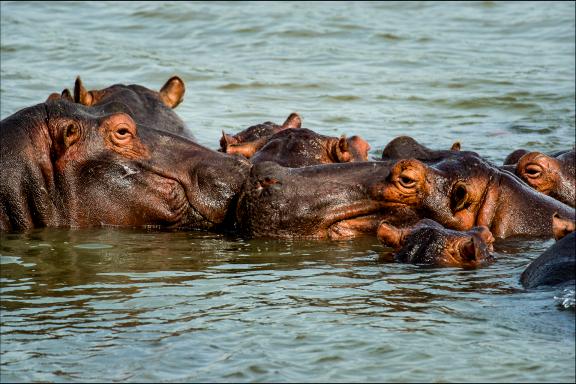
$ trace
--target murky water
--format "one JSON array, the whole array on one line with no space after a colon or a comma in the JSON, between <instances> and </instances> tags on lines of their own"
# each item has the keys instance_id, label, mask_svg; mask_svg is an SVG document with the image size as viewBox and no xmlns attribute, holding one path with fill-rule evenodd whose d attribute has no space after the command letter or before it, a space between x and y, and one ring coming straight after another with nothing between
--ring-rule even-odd
<instances>
[{"instance_id":1,"label":"murky water","mask_svg":"<svg viewBox=\"0 0 576 384\"><path fill-rule=\"evenodd\" d=\"M389 263L381 259L384 249L373 237L348 241L298 241L248 240L201 232L180 233L106 228L90 230L44 230L1 236L0 261L1 316L0 381L503 381L575 382L575 318L573 309L560 310L556 290L523 291L517 279L526 265L553 242L537 240L509 240L496 243L496 263L482 270L435 269ZM232 132L265 120L280 122L293 110L302 114L305 126L325 135L360 134L372 145L372 156L378 156L388 140L405 133L434 148L448 148L454 140L498 163L514 148L557 150L575 145L575 2L374 3L213 3L1 2L1 57L0 116L4 118L19 109L43 101L50 93L71 86L79 74L90 89L117 83L137 83L158 89L173 73L187 81L186 100L176 109L201 143L215 149L222 130Z\"/></svg>"}]
</instances>

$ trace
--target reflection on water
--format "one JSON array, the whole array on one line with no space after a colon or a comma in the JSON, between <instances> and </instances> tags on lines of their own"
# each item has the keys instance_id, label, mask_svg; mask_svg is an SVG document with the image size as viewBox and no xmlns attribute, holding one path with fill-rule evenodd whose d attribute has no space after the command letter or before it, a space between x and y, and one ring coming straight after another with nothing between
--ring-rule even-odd
<instances>
[{"instance_id":1,"label":"reflection on water","mask_svg":"<svg viewBox=\"0 0 576 384\"><path fill-rule=\"evenodd\" d=\"M564 292L547 290L523 291L518 280L522 269L553 242L514 240L496 243L497 262L482 270L424 268L387 262L384 249L373 237L344 242L251 240L202 232L183 233L105 228L89 230L42 230L0 237L0 381L413 381L503 381L575 382L575 310L561 310L557 300ZM187 81L186 98L177 110L202 145L217 148L222 129L230 133L263 121L280 121L294 110L302 114L305 127L326 135L359 134L371 144L370 157L379 157L388 140L407 133L428 146L448 149L454 141L499 163L515 148L555 151L575 145L575 2L463 2L245 3L151 2L0 2L1 7L0 72L0 116L4 118L72 85L79 74L88 88L101 88L117 82L159 87L174 73Z\"/></svg>"}]
</instances>

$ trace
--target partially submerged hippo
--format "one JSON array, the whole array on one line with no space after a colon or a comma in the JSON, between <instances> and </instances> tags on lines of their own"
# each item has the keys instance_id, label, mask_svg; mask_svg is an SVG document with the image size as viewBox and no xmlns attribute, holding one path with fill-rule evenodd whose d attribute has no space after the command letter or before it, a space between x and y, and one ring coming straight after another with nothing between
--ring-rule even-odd
<instances>
[{"instance_id":1,"label":"partially submerged hippo","mask_svg":"<svg viewBox=\"0 0 576 384\"><path fill-rule=\"evenodd\" d=\"M413 138L409 136L399 136L389 142L383 150L382 160L384 160L416 159L425 162L434 161L438 161L448 157L457 157L466 154L473 154L478 155L474 152L468 152L468 151L460 153L461 149L461 145L460 142L454 142L449 150L433 150L419 143Z\"/></svg>"},{"instance_id":2,"label":"partially submerged hippo","mask_svg":"<svg viewBox=\"0 0 576 384\"><path fill-rule=\"evenodd\" d=\"M518 161L515 168L515 172L522 180L535 189L540 192L550 196L572 207L576 206L576 172L575 161L576 157L575 150L573 149L555 157L539 152L530 152L523 155Z\"/></svg>"},{"instance_id":3,"label":"partially submerged hippo","mask_svg":"<svg viewBox=\"0 0 576 384\"><path fill-rule=\"evenodd\" d=\"M554 221L554 230L558 241L549 248L536 259L530 263L521 275L520 281L524 287L529 289L544 286L553 286L571 282L574 284L576 269L576 232L574 232L574 221L563 219L555 215L553 219Z\"/></svg>"},{"instance_id":4,"label":"partially submerged hippo","mask_svg":"<svg viewBox=\"0 0 576 384\"><path fill-rule=\"evenodd\" d=\"M132 84L133 85L116 84L100 90L87 90L79 76L75 82L73 96L66 88L61 95L55 94L50 95L47 101L62 99L72 101L86 106L95 107L112 102L122 103L128 107L129 113L136 123L140 126L144 126L185 136L189 138L193 138L192 134L186 129L185 124L173 110L182 102L185 91L185 84L179 76L173 76L163 85L159 91L155 91L140 85Z\"/></svg>"},{"instance_id":5,"label":"partially submerged hippo","mask_svg":"<svg viewBox=\"0 0 576 384\"><path fill-rule=\"evenodd\" d=\"M386 184L381 192L382 200L393 206L407 206L416 210L424 217L430 218L449 228L459 230L468 230L475 226L486 225L495 237L502 238L513 236L530 236L551 237L553 233L551 216L556 212L569 219L574 219L574 209L556 200L535 191L523 183L516 177L508 172L501 170L479 157L471 154L467 154L456 158L448 158L431 165L427 165L420 161L412 159L398 161L392 169Z\"/></svg>"},{"instance_id":6,"label":"partially submerged hippo","mask_svg":"<svg viewBox=\"0 0 576 384\"><path fill-rule=\"evenodd\" d=\"M258 163L254 165L239 197L236 214L239 229L243 234L253 237L290 237L339 239L368 234L375 235L380 220L387 219L393 223L412 223L418 219L409 208L387 208L385 202L380 199L379 192L389 173L391 163L380 161L321 165L299 168L285 168L273 162Z\"/></svg>"},{"instance_id":7,"label":"partially submerged hippo","mask_svg":"<svg viewBox=\"0 0 576 384\"><path fill-rule=\"evenodd\" d=\"M344 134L340 137L325 136L305 128L285 129L270 136L266 136L255 141L236 145L227 149L233 149L235 153L240 153L251 160L253 164L266 161L273 161L285 167L300 167L323 164L367 161L370 147L368 143L358 136L347 138Z\"/></svg>"},{"instance_id":8,"label":"partially submerged hippo","mask_svg":"<svg viewBox=\"0 0 576 384\"><path fill-rule=\"evenodd\" d=\"M467 231L458 231L447 229L433 220L423 219L413 226L405 228L399 228L385 222L380 223L377 232L377 237L382 243L395 249L394 258L397 262L429 265L451 267L478 268L494 260L491 254L493 250L492 246L494 239L488 228L484 226L475 227Z\"/></svg>"},{"instance_id":9,"label":"partially submerged hippo","mask_svg":"<svg viewBox=\"0 0 576 384\"><path fill-rule=\"evenodd\" d=\"M260 139L271 136L276 133L286 129L301 128L302 120L298 113L291 113L282 125L278 125L272 122L266 122L249 127L234 135L229 135L223 132L220 141L220 147L219 151L232 154L237 153L245 156L250 158L250 154L242 152L245 147L237 145L249 142L255 142ZM250 152L248 153L253 153L253 148L248 148ZM265 141L261 141L261 146L265 145Z\"/></svg>"},{"instance_id":10,"label":"partially submerged hippo","mask_svg":"<svg viewBox=\"0 0 576 384\"><path fill-rule=\"evenodd\" d=\"M250 166L248 161L207 149L183 137L150 128L142 129L129 115L116 111L125 107L121 102L90 107L61 100L39 104L19 111L0 122L0 229L4 231L18 231L38 227L83 227L107 225L120 226L154 226L170 228L206 229L219 228L227 223L227 214L248 174Z\"/></svg>"}]
</instances>

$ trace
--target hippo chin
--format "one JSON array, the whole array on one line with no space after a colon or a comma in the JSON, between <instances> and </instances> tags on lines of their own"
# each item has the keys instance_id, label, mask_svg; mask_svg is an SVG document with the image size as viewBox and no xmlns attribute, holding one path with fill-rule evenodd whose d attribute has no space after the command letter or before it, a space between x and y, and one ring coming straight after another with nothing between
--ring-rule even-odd
<instances>
[{"instance_id":1,"label":"hippo chin","mask_svg":"<svg viewBox=\"0 0 576 384\"><path fill-rule=\"evenodd\" d=\"M412 207L424 217L430 218L451 229L468 230L475 226L483 225L489 228L495 237L524 236L551 237L553 233L551 216L556 212L565 218L574 219L574 209L556 200L535 191L509 172L503 171L477 156L470 154L455 158L447 158L431 165L413 159L398 161L391 170L389 179L382 191L383 199L394 205Z\"/></svg>"},{"instance_id":2,"label":"hippo chin","mask_svg":"<svg viewBox=\"0 0 576 384\"><path fill-rule=\"evenodd\" d=\"M231 157L205 148L183 137L150 128L142 129L125 113L109 111L110 104L100 107L88 107L62 100L57 100L26 108L1 121L0 212L0 229L4 231L18 231L39 227L85 227L106 225L121 226L154 226L170 228L207 229L221 228L227 221L227 214L249 171L250 165L248 161Z\"/></svg>"},{"instance_id":3,"label":"hippo chin","mask_svg":"<svg viewBox=\"0 0 576 384\"><path fill-rule=\"evenodd\" d=\"M380 224L377 233L378 238L382 243L395 249L394 258L397 262L449 267L460 267L468 269L477 268L494 261L492 254L494 238L486 226L472 228L468 231L456 231L447 229L435 221L428 219L423 219L413 226L405 228L398 228L385 222Z\"/></svg>"},{"instance_id":4,"label":"hippo chin","mask_svg":"<svg viewBox=\"0 0 576 384\"><path fill-rule=\"evenodd\" d=\"M418 219L409 208L389 209L380 198L379 191L389 173L390 162L366 162L322 165L299 168L286 168L272 162L264 162L254 165L239 197L236 214L239 228L247 237L288 237L342 239L369 234L375 235L379 222L384 219L394 222L414 222Z\"/></svg>"}]
</instances>

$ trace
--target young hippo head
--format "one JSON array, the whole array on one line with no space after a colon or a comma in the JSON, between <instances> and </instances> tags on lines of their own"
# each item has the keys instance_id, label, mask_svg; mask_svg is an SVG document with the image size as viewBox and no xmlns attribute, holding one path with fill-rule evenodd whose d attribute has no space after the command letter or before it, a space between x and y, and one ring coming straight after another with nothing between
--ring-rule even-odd
<instances>
[{"instance_id":1,"label":"young hippo head","mask_svg":"<svg viewBox=\"0 0 576 384\"><path fill-rule=\"evenodd\" d=\"M388 175L390 166L387 161L319 165L300 168L285 168L273 162L263 162L254 165L239 197L236 214L239 226L245 235L253 237L291 237L340 239L375 233L379 222L384 218L396 222L414 222L416 217L409 208L394 209L387 206L374 191L378 191Z\"/></svg>"},{"instance_id":2,"label":"young hippo head","mask_svg":"<svg viewBox=\"0 0 576 384\"><path fill-rule=\"evenodd\" d=\"M296 113L291 113L281 126L271 122L267 122L252 126L234 135L229 135L223 132L220 141L220 147L219 151L231 154L240 154L248 158L267 142L267 138L278 132L287 129L301 128L302 122L301 117ZM239 144L252 143L251 146L243 146Z\"/></svg>"},{"instance_id":3,"label":"young hippo head","mask_svg":"<svg viewBox=\"0 0 576 384\"><path fill-rule=\"evenodd\" d=\"M253 164L266 161L273 161L283 166L293 168L313 165L350 162L367 161L370 145L357 135L347 138L344 134L340 138L321 135L304 128L283 130L271 136L261 138L255 142L251 142L235 145L235 150L243 149L237 152L251 159Z\"/></svg>"},{"instance_id":4,"label":"young hippo head","mask_svg":"<svg viewBox=\"0 0 576 384\"><path fill-rule=\"evenodd\" d=\"M24 230L36 227L82 227L108 225L121 226L154 226L172 228L214 228L224 224L231 203L235 198L249 170L249 162L209 150L185 138L151 128L141 129L128 114L116 111L124 104L109 104L99 107L88 107L60 100L26 108L3 120L0 125L1 148L0 165L0 229L10 231Z\"/></svg>"},{"instance_id":5,"label":"young hippo head","mask_svg":"<svg viewBox=\"0 0 576 384\"><path fill-rule=\"evenodd\" d=\"M491 254L493 250L492 246L494 239L488 228L484 226L475 227L467 231L456 231L447 229L436 222L428 219L423 219L413 226L408 228L398 228L385 222L380 223L377 233L378 238L382 243L395 249L394 257L397 262L451 267L476 268L494 260Z\"/></svg>"},{"instance_id":6,"label":"young hippo head","mask_svg":"<svg viewBox=\"0 0 576 384\"><path fill-rule=\"evenodd\" d=\"M385 187L380 191L382 198L391 205L412 207L425 217L432 218L448 228L460 230L468 230L475 226L486 225L496 237L505 237L517 235L552 237L552 215L555 211L567 218L574 219L574 209L545 195L538 193L524 184L512 174L501 170L477 156L465 155L457 158L450 158L428 165L414 159L398 161L391 170Z\"/></svg>"},{"instance_id":7,"label":"young hippo head","mask_svg":"<svg viewBox=\"0 0 576 384\"><path fill-rule=\"evenodd\" d=\"M130 85L116 84L100 90L86 90L80 77L76 79L73 96L74 102L87 106L93 107L112 102L119 102L124 104L129 108L131 116L138 125L151 127L155 129L183 135L192 138L191 134L187 131L184 123L173 110L177 106L182 102L185 91L184 81L178 76L172 76L158 92L139 85Z\"/></svg>"},{"instance_id":8,"label":"young hippo head","mask_svg":"<svg viewBox=\"0 0 576 384\"><path fill-rule=\"evenodd\" d=\"M515 172L520 178L533 188L562 202L573 207L576 205L576 183L575 160L575 151L571 150L562 154L558 157L554 157L538 152L531 152L526 154L519 159L516 165Z\"/></svg>"},{"instance_id":9,"label":"young hippo head","mask_svg":"<svg viewBox=\"0 0 576 384\"><path fill-rule=\"evenodd\" d=\"M433 150L419 143L411 137L407 136L399 136L388 143L383 151L382 160L416 159L424 162L433 161L438 161L445 158L463 155L466 154L473 154L478 155L474 152L464 152L460 155L461 145L458 141L454 142L449 150Z\"/></svg>"}]
</instances>

